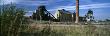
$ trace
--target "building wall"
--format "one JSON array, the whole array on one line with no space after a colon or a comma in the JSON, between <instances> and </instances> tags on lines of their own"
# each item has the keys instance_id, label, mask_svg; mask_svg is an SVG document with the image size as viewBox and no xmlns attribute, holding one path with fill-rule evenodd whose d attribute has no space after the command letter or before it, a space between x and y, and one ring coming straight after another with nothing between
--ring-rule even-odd
<instances>
[{"instance_id":1,"label":"building wall","mask_svg":"<svg viewBox=\"0 0 110 36\"><path fill-rule=\"evenodd\" d=\"M58 10L55 14L55 18L59 20L61 22L69 22L73 21L75 17L74 16L73 14L69 12L65 12L61 10Z\"/></svg>"}]
</instances>

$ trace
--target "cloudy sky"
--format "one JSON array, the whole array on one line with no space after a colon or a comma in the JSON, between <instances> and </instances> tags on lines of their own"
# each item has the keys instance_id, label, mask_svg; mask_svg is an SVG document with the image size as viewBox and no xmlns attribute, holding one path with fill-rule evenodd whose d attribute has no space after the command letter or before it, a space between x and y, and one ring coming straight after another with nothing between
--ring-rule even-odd
<instances>
[{"instance_id":1,"label":"cloudy sky","mask_svg":"<svg viewBox=\"0 0 110 36\"><path fill-rule=\"evenodd\" d=\"M49 13L52 13L54 16L54 12L55 14L56 10L60 9L63 9L73 12L71 13L75 12L75 0L0 0L0 6L4 5L2 4L6 5L11 3L11 2L15 4L16 4L17 7L20 7L25 8L28 13L26 14L27 16L32 15L32 12L36 10L39 5L45 5L47 10L51 12ZM95 19L102 19L109 18L110 20L110 0L79 0L80 6L79 10L80 8L79 12L80 16L83 16L87 13L88 9L92 9L94 13Z\"/></svg>"}]
</instances>

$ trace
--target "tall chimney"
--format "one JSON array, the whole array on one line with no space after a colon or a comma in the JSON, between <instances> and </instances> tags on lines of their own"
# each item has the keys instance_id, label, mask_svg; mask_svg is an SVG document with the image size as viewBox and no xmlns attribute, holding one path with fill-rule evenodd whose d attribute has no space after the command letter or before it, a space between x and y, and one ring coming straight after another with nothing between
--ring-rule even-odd
<instances>
[{"instance_id":1,"label":"tall chimney","mask_svg":"<svg viewBox=\"0 0 110 36\"><path fill-rule=\"evenodd\" d=\"M75 23L78 23L79 21L79 0L76 0L76 19Z\"/></svg>"}]
</instances>

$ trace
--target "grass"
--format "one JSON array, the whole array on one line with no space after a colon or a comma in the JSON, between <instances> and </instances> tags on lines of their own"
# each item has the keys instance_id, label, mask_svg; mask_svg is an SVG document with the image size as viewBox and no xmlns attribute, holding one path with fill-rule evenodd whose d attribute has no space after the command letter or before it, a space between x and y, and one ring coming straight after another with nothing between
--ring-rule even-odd
<instances>
[{"instance_id":1,"label":"grass","mask_svg":"<svg viewBox=\"0 0 110 36\"><path fill-rule=\"evenodd\" d=\"M25 35L30 36L110 36L110 29L99 27L97 27L93 25L85 25L87 26L82 25L70 26L49 26L45 25L47 26L36 25L39 26L35 28L35 25L33 29L33 27L31 27L25 30L25 32L22 32L21 36L24 36L22 35L27 36Z\"/></svg>"}]
</instances>

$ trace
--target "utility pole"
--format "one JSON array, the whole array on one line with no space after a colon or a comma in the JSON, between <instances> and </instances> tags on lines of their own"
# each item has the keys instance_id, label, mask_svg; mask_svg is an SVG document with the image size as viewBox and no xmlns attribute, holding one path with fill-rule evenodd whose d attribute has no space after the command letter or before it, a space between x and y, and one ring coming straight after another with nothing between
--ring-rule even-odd
<instances>
[{"instance_id":1,"label":"utility pole","mask_svg":"<svg viewBox=\"0 0 110 36\"><path fill-rule=\"evenodd\" d=\"M75 23L78 23L79 21L79 0L76 0L76 19Z\"/></svg>"}]
</instances>

